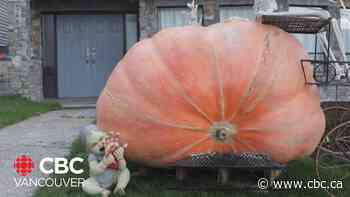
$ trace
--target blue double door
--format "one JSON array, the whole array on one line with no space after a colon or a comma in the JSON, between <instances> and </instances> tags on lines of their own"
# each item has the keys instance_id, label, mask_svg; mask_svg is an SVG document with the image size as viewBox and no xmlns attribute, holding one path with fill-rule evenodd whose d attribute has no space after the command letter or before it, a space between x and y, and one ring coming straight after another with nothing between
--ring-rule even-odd
<instances>
[{"instance_id":1,"label":"blue double door","mask_svg":"<svg viewBox=\"0 0 350 197\"><path fill-rule=\"evenodd\" d=\"M125 50L125 25L123 15L57 15L57 42L58 98L86 97L97 97L100 93L113 69L123 55Z\"/></svg>"}]
</instances>

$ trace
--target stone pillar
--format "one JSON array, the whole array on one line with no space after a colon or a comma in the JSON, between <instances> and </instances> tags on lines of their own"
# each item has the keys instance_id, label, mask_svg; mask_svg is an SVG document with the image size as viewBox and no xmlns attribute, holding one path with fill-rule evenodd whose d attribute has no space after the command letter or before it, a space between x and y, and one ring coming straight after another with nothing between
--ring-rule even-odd
<instances>
[{"instance_id":1,"label":"stone pillar","mask_svg":"<svg viewBox=\"0 0 350 197\"><path fill-rule=\"evenodd\" d=\"M4 96L13 95L15 94L14 90L10 87L10 71L11 65L12 67L11 61L5 60L0 60L0 96Z\"/></svg>"},{"instance_id":2,"label":"stone pillar","mask_svg":"<svg viewBox=\"0 0 350 197\"><path fill-rule=\"evenodd\" d=\"M10 40L10 56L12 60L12 65L9 69L11 87L15 93L28 98L32 100L39 101L43 99L42 82L42 72L40 50L40 17L38 13L34 17L35 21L32 21L32 11L30 5L30 0L9 0Z\"/></svg>"},{"instance_id":3,"label":"stone pillar","mask_svg":"<svg viewBox=\"0 0 350 197\"><path fill-rule=\"evenodd\" d=\"M159 28L158 25L157 9L155 5L154 0L139 0L139 23L140 39L143 39L148 38L157 32Z\"/></svg>"},{"instance_id":4,"label":"stone pillar","mask_svg":"<svg viewBox=\"0 0 350 197\"><path fill-rule=\"evenodd\" d=\"M219 0L205 0L203 1L204 13L203 22L204 26L206 26L217 23L220 21L220 13L219 4Z\"/></svg>"},{"instance_id":5,"label":"stone pillar","mask_svg":"<svg viewBox=\"0 0 350 197\"><path fill-rule=\"evenodd\" d=\"M31 72L33 74L29 74L29 77L31 81L30 84L31 84L30 91L30 97L35 100L42 100L43 98L43 70L42 63L41 48L42 44L41 39L42 41L41 34L41 20L40 13L39 11L32 8L31 11L31 63L32 67Z\"/></svg>"}]
</instances>

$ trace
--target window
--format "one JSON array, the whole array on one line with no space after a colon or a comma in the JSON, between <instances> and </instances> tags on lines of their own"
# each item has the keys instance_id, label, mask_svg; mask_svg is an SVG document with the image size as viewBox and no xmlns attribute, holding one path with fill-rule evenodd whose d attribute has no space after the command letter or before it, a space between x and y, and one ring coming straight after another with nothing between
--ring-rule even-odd
<instances>
[{"instance_id":1,"label":"window","mask_svg":"<svg viewBox=\"0 0 350 197\"><path fill-rule=\"evenodd\" d=\"M237 18L247 19L253 21L255 20L255 15L254 10L252 6L225 6L220 8L220 20L223 21L232 19ZM303 45L305 49L309 52L314 52L315 42L315 35L309 34L293 34ZM290 6L289 11L293 12L294 11L301 11L300 7L291 7ZM350 35L349 33L349 37L350 39ZM349 44L349 48L350 50L350 46ZM321 8L316 8L319 9Z\"/></svg>"},{"instance_id":2,"label":"window","mask_svg":"<svg viewBox=\"0 0 350 197\"><path fill-rule=\"evenodd\" d=\"M229 19L239 18L251 20L255 20L255 15L254 10L252 6L223 6L225 7L220 7L220 21L231 20Z\"/></svg>"},{"instance_id":3,"label":"window","mask_svg":"<svg viewBox=\"0 0 350 197\"><path fill-rule=\"evenodd\" d=\"M341 15L341 28L343 33L344 45L345 51L347 55L347 58L349 61L350 57L350 11L341 9L340 11Z\"/></svg>"},{"instance_id":4,"label":"window","mask_svg":"<svg viewBox=\"0 0 350 197\"><path fill-rule=\"evenodd\" d=\"M189 25L190 19L190 9L186 7L176 7L172 8L160 8L158 9L159 13L158 15L159 19L159 25L160 29L171 27L182 26ZM198 9L198 19L199 19L198 23L201 24L203 14L203 10L200 6Z\"/></svg>"},{"instance_id":5,"label":"window","mask_svg":"<svg viewBox=\"0 0 350 197\"><path fill-rule=\"evenodd\" d=\"M0 60L5 59L8 53L8 24L9 26L8 17L8 0L1 0L0 3Z\"/></svg>"}]
</instances>

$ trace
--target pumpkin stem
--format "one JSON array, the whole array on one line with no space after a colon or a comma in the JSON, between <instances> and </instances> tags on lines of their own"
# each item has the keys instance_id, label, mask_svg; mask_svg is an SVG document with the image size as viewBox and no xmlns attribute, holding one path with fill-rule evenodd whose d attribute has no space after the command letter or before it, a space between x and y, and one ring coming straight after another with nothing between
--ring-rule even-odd
<instances>
[{"instance_id":1,"label":"pumpkin stem","mask_svg":"<svg viewBox=\"0 0 350 197\"><path fill-rule=\"evenodd\" d=\"M233 139L233 138L237 132L237 127L234 125L228 122L224 121L220 122L214 122L210 128L209 129L209 133L211 137L215 140L219 142L226 143L231 143Z\"/></svg>"}]
</instances>

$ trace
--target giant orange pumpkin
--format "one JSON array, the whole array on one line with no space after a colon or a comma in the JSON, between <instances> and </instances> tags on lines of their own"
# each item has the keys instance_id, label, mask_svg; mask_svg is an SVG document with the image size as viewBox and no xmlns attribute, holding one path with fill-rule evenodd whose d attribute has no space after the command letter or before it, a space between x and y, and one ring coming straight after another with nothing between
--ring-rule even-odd
<instances>
[{"instance_id":1,"label":"giant orange pumpkin","mask_svg":"<svg viewBox=\"0 0 350 197\"><path fill-rule=\"evenodd\" d=\"M122 140L129 144L126 154L127 158L153 166L167 166L192 154L212 152L223 153L238 153L251 152L269 154L275 161L284 162L305 156L313 152L324 132L325 122L320 106L319 94L316 87L306 85L300 64L300 60L307 57L307 53L300 43L292 36L275 27L251 22L234 21L206 27L194 26L164 29L151 38L143 40L130 49L113 71L98 101L97 108L97 124L100 129L110 132L120 132ZM311 66L306 64L306 76L309 81L313 81Z\"/></svg>"}]
</instances>

